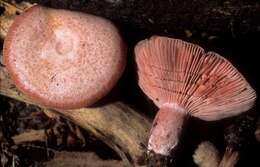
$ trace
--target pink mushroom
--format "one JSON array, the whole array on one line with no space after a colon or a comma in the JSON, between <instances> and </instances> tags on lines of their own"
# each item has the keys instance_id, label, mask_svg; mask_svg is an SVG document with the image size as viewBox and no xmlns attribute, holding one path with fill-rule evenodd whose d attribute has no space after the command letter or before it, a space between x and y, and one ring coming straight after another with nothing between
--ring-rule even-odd
<instances>
[{"instance_id":1,"label":"pink mushroom","mask_svg":"<svg viewBox=\"0 0 260 167\"><path fill-rule=\"evenodd\" d=\"M136 45L135 50L138 73L138 81L141 88L150 99L159 107L159 111L154 119L148 144L148 152L153 152L160 155L167 156L177 147L185 119L190 116L196 117L203 120L211 121L234 116L250 109L254 104L256 98L256 94L244 77L240 74L230 62L216 53L212 52L205 52L200 46L186 42L181 40L163 37L153 37L150 39L141 41Z\"/></svg>"},{"instance_id":2,"label":"pink mushroom","mask_svg":"<svg viewBox=\"0 0 260 167\"><path fill-rule=\"evenodd\" d=\"M116 27L109 21L103 18L87 14L72 11L53 9L36 5L32 7L16 18L8 33L4 43L4 62L10 75L18 89L33 100L35 102L48 107L60 109L72 109L90 105L96 102L108 93L116 83L120 77L125 67L126 48L122 39Z\"/></svg>"}]
</instances>

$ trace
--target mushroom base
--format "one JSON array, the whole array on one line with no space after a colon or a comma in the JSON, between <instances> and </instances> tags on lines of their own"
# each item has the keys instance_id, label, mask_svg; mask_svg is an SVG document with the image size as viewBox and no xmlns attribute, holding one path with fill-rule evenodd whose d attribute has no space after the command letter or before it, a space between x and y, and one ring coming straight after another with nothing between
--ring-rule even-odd
<instances>
[{"instance_id":1,"label":"mushroom base","mask_svg":"<svg viewBox=\"0 0 260 167\"><path fill-rule=\"evenodd\" d=\"M172 161L172 157L170 156L165 156L160 154L156 154L154 151L150 151L148 155L147 166L150 167L165 167L170 165Z\"/></svg>"},{"instance_id":2,"label":"mushroom base","mask_svg":"<svg viewBox=\"0 0 260 167\"><path fill-rule=\"evenodd\" d=\"M156 116L153 123L148 144L148 152L152 151L157 154L160 154L165 156L169 156L176 146L178 145L182 130L184 125L184 121L186 117L186 114L184 110L180 108L169 107L163 106L159 111Z\"/></svg>"}]
</instances>

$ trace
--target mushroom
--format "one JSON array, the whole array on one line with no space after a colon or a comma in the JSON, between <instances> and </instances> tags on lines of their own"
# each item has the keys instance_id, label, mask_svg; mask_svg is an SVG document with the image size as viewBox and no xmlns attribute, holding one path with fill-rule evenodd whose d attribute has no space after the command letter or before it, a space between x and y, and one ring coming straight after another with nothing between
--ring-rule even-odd
<instances>
[{"instance_id":1,"label":"mushroom","mask_svg":"<svg viewBox=\"0 0 260 167\"><path fill-rule=\"evenodd\" d=\"M148 143L148 153L154 153L158 155L169 156L175 150L179 142L179 138L184 125L184 121L190 116L196 117L206 121L212 121L234 116L251 108L254 104L256 98L256 94L244 77L242 76L230 62L216 53L212 52L206 52L200 46L177 39L156 36L140 42L136 45L135 49L138 77L138 83L144 93L160 108L153 122Z\"/></svg>"},{"instance_id":2,"label":"mushroom","mask_svg":"<svg viewBox=\"0 0 260 167\"><path fill-rule=\"evenodd\" d=\"M47 107L58 109L73 109L91 105L96 102L107 94L117 82L124 70L126 58L126 47L116 27L109 21L103 18L88 14L73 11L54 9L36 5L30 8L22 14L17 17L9 30L6 38L4 42L3 57L6 67L12 79L19 90L29 97L35 102Z\"/></svg>"},{"instance_id":3,"label":"mushroom","mask_svg":"<svg viewBox=\"0 0 260 167\"><path fill-rule=\"evenodd\" d=\"M220 158L220 154L218 150L215 146L214 144L209 141L203 141L205 142L201 142L196 149L193 155L193 160L195 164L197 164L198 167L217 167L219 166Z\"/></svg>"}]
</instances>

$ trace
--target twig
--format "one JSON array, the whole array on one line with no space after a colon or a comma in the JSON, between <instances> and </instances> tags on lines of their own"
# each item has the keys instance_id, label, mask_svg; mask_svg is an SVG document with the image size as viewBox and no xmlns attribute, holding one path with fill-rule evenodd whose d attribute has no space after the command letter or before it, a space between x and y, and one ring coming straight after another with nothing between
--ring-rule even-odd
<instances>
[{"instance_id":1,"label":"twig","mask_svg":"<svg viewBox=\"0 0 260 167\"><path fill-rule=\"evenodd\" d=\"M235 167L235 166L239 159L239 152L237 151L232 150L231 148L227 147L227 148L221 161L219 167Z\"/></svg>"},{"instance_id":2,"label":"twig","mask_svg":"<svg viewBox=\"0 0 260 167\"><path fill-rule=\"evenodd\" d=\"M45 131L46 130L31 130L14 136L12 138L15 144L20 144L26 142L30 142L39 141L44 142L47 138Z\"/></svg>"}]
</instances>

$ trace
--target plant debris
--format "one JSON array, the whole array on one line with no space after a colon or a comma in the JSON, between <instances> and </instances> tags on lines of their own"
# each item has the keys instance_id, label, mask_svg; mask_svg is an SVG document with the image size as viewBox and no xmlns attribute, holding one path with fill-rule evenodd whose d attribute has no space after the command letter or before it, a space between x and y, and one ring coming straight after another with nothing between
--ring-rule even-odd
<instances>
[{"instance_id":1,"label":"plant debris","mask_svg":"<svg viewBox=\"0 0 260 167\"><path fill-rule=\"evenodd\" d=\"M218 167L220 160L220 154L218 150L212 143L208 141L203 141L205 142L200 143L195 151L195 153L193 155L194 162L200 167Z\"/></svg>"},{"instance_id":2,"label":"plant debris","mask_svg":"<svg viewBox=\"0 0 260 167\"><path fill-rule=\"evenodd\" d=\"M49 165L46 161L50 161L50 165L60 161L64 158L68 159L60 153L59 150L69 151L75 156L82 157L82 158L74 159L80 164L86 165L91 162L91 158L101 166L103 165L115 163L122 164L117 155L113 151L100 141L69 121L62 118L50 119L44 114L40 108L13 100L0 96L1 113L0 118L1 127L0 134L0 148L1 166L6 167L11 167L37 166L37 167ZM89 157L89 162L82 161L84 157ZM81 155L82 153L88 151L83 157ZM97 153L93 153L94 150Z\"/></svg>"}]
</instances>

